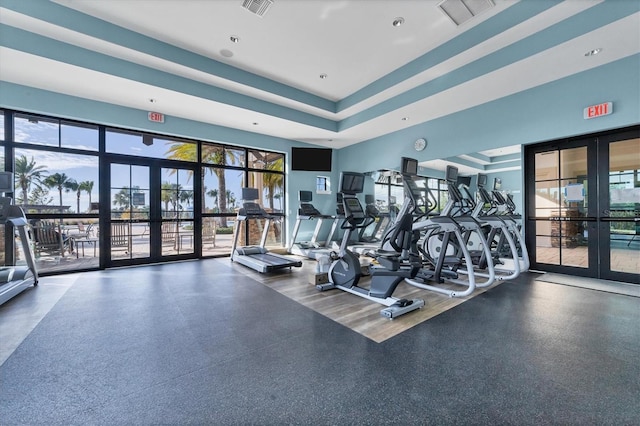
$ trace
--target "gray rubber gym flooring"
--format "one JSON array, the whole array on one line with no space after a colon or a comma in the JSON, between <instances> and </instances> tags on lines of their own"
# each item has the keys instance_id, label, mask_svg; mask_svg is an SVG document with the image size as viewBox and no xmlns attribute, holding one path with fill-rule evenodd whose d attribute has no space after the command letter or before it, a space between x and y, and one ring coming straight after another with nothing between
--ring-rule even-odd
<instances>
[{"instance_id":1,"label":"gray rubber gym flooring","mask_svg":"<svg viewBox=\"0 0 640 426\"><path fill-rule=\"evenodd\" d=\"M638 298L536 281L534 274L525 274L380 344L372 341L308 309L241 274L231 274L228 258L85 273L76 281L0 367L0 425L135 425L170 424L255 425L441 424L600 425L640 425L640 303ZM30 308L39 289L30 290L0 308L0 322L13 318L6 312Z\"/></svg>"}]
</instances>

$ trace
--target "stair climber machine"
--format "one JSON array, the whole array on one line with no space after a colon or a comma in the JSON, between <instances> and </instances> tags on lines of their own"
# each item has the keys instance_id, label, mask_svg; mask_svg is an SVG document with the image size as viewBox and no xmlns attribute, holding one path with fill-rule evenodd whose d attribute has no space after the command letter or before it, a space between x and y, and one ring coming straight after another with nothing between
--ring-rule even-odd
<instances>
[{"instance_id":1,"label":"stair climber machine","mask_svg":"<svg viewBox=\"0 0 640 426\"><path fill-rule=\"evenodd\" d=\"M464 246L472 259L474 275L475 286L481 288L490 286L495 281L496 277L494 265L499 259L490 251L490 247L485 237L485 229L482 224L471 215L472 208L470 202L465 198L457 187L458 177L458 169L454 166L447 166L445 175L448 191L448 200L439 215L452 218L463 228L463 234ZM434 256L442 255L442 244L443 234L436 229L429 229L423 240L422 253L432 261ZM462 247L458 245L456 241L450 242L447 252L443 254L454 258L444 262L455 262L456 258L463 262L465 261L462 255ZM467 274L466 269L457 269L462 274ZM478 278L485 278L485 281L478 281Z\"/></svg>"},{"instance_id":2,"label":"stair climber machine","mask_svg":"<svg viewBox=\"0 0 640 426\"><path fill-rule=\"evenodd\" d=\"M323 224L325 220L329 219L334 220L335 216L324 215L317 210L311 203L312 199L312 191L300 191L299 196L300 206L298 210L298 214L292 235L290 244L288 249L288 253L304 256L315 260L317 255L329 255L331 251L329 248L326 248L324 243L319 243L317 240ZM301 224L306 221L317 221L310 241L296 241L298 236Z\"/></svg>"},{"instance_id":3,"label":"stair climber machine","mask_svg":"<svg viewBox=\"0 0 640 426\"><path fill-rule=\"evenodd\" d=\"M421 299L410 300L393 298L392 295L399 283L414 276L420 268L420 262L416 259L408 265L403 265L400 261L403 252L408 251L411 244L411 229L412 219L410 215L401 220L397 220L398 225L393 232L393 236L388 237L394 250L379 250L374 254L381 267L371 267L371 281L368 289L358 286L361 275L361 266L359 257L347 248L352 232L372 224L372 219L367 216L356 195L363 192L365 174L350 172L342 172L340 180L340 191L342 195L345 217L341 227L344 231L339 251L332 254L332 262L328 273L329 283L317 285L316 288L321 291L332 289L339 289L381 304L387 306L379 312L384 317L391 319L423 307L425 302Z\"/></svg>"},{"instance_id":4,"label":"stair climber machine","mask_svg":"<svg viewBox=\"0 0 640 426\"><path fill-rule=\"evenodd\" d=\"M418 212L418 218L414 222L412 227L414 234L412 241L414 246L411 251L422 253L422 267L414 278L405 279L405 282L416 287L444 294L450 297L462 297L470 295L476 289L476 281L473 260L466 246L464 238L465 228L453 218L448 216L430 216L424 212ZM403 183L406 198L400 214L404 214L406 210L413 212L422 196L422 191L429 191L429 187L419 188L414 180L417 175L417 160L409 158L402 158ZM424 240L433 237L438 238L440 249L435 253L426 253L417 246L425 246ZM452 290L434 285L433 284L449 283L462 285L468 288L463 291ZM463 271L467 278L463 279L458 276ZM451 249L455 255L450 254ZM430 195L428 199L434 198Z\"/></svg>"},{"instance_id":5,"label":"stair climber machine","mask_svg":"<svg viewBox=\"0 0 640 426\"><path fill-rule=\"evenodd\" d=\"M501 215L495 198L486 190L487 176L483 174L478 174L477 181L477 204L473 210L472 215L482 222L487 222L491 227L491 233L486 237L491 246L493 251L500 255L505 265L505 271L511 274L509 278L514 278L522 272L527 271L530 265L529 256L519 223L520 219L520 215L511 214L511 210L503 211Z\"/></svg>"},{"instance_id":6,"label":"stair climber machine","mask_svg":"<svg viewBox=\"0 0 640 426\"><path fill-rule=\"evenodd\" d=\"M517 255L517 246L510 234L511 234L510 228L501 217L490 215L479 216L478 213L484 204L483 200L476 202L469 189L466 185L460 185L459 190L465 201L467 214L471 214L482 226L485 239L491 253L491 259L493 263L497 280L509 280L517 277L520 273L520 263L511 269L505 264L510 262L505 256L505 246L501 249L496 248L501 244L506 244L507 256L512 258L514 254ZM470 238L467 244L472 246L474 241ZM482 257L481 262L489 260Z\"/></svg>"},{"instance_id":7,"label":"stair climber machine","mask_svg":"<svg viewBox=\"0 0 640 426\"><path fill-rule=\"evenodd\" d=\"M259 204L255 202L259 196L258 189L254 188L242 188L242 193L243 205L237 214L236 227L231 253L231 261L237 262L253 269L259 272L263 273L285 268L298 267L302 267L302 262L288 257L269 252L265 247L271 222L275 218L265 212ZM237 247L241 227L240 224L245 221L248 227L251 220L259 220L264 219L264 227L262 233L260 244L257 246L251 246Z\"/></svg>"},{"instance_id":8,"label":"stair climber machine","mask_svg":"<svg viewBox=\"0 0 640 426\"><path fill-rule=\"evenodd\" d=\"M0 305L6 302L26 289L31 286L37 286L38 282L38 274L35 262L29 234L27 231L27 220L23 211L19 206L12 205L12 199L8 197L0 197L0 222L4 224L5 228L5 235L14 236L14 229L17 230L21 244L21 252L24 256L27 265L4 266L0 267ZM0 178L0 182L4 180L8 183L13 181L12 174L9 178L10 173L2 172ZM0 188L0 192L11 192L12 188Z\"/></svg>"},{"instance_id":9,"label":"stair climber machine","mask_svg":"<svg viewBox=\"0 0 640 426\"><path fill-rule=\"evenodd\" d=\"M379 243L380 239L379 234L384 229L381 225L388 223L389 218L389 214L380 212L380 211L375 204L375 196L371 194L365 194L365 213L366 215L375 219L371 225L365 228L361 228L359 233L359 241L366 244Z\"/></svg>"}]
</instances>

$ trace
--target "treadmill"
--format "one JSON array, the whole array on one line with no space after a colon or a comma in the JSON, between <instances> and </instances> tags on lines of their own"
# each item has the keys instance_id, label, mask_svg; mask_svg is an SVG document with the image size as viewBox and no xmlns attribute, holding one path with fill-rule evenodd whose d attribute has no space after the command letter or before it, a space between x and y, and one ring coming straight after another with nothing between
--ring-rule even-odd
<instances>
[{"instance_id":1,"label":"treadmill","mask_svg":"<svg viewBox=\"0 0 640 426\"><path fill-rule=\"evenodd\" d=\"M8 231L13 236L13 226L17 229L19 234L23 253L26 261L26 265L11 266L4 266L0 267L0 305L6 302L32 285L36 286L38 282L38 275L31 246L29 235L26 228L27 221L23 211L20 207L11 204L12 199L7 197L0 197L0 222L4 223L5 227L5 235Z\"/></svg>"},{"instance_id":2,"label":"treadmill","mask_svg":"<svg viewBox=\"0 0 640 426\"><path fill-rule=\"evenodd\" d=\"M335 219L335 217L330 215L324 215L317 210L311 203L312 199L312 191L299 191L299 195L300 207L288 250L289 253L306 257L310 259L316 259L318 255L330 255L331 249L325 247L326 242L320 243L317 241L323 224L326 219ZM296 241L302 221L313 221L317 221L310 241Z\"/></svg>"},{"instance_id":3,"label":"treadmill","mask_svg":"<svg viewBox=\"0 0 640 426\"><path fill-rule=\"evenodd\" d=\"M295 267L302 267L302 261L269 252L265 247L270 225L274 217L265 212L259 204L255 202L258 198L258 189L254 188L242 188L243 207L239 211L237 215L236 228L231 253L231 261L240 263L261 273L271 272L279 269ZM249 246L237 247L240 231L240 222L246 222L248 226L250 220L264 219L265 221L259 246Z\"/></svg>"}]
</instances>

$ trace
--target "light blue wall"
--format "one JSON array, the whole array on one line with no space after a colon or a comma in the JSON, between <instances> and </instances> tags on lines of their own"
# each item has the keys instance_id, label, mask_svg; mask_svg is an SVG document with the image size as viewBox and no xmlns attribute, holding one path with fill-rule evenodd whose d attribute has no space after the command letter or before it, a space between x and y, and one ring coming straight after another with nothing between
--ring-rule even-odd
<instances>
[{"instance_id":1,"label":"light blue wall","mask_svg":"<svg viewBox=\"0 0 640 426\"><path fill-rule=\"evenodd\" d=\"M340 167L346 170L363 171L398 168L402 156L412 157L422 161L451 157L456 155L519 144L529 144L624 127L640 123L640 54L630 57L513 95L425 123L420 124L352 146L340 150ZM583 120L583 109L587 106L607 101L614 102L614 114L590 120ZM428 148L420 153L413 150L413 141L424 136L428 141Z\"/></svg>"},{"instance_id":2,"label":"light blue wall","mask_svg":"<svg viewBox=\"0 0 640 426\"><path fill-rule=\"evenodd\" d=\"M625 127L640 124L640 54L630 57L510 96L432 121L418 125L356 145L339 150L341 169L356 171L370 171L384 169L398 169L402 155L424 161L519 144L524 145ZM583 110L586 106L613 101L614 114L589 120L583 119ZM428 141L428 148L420 153L413 150L413 141L424 136ZM513 187L512 190L521 192L514 196L516 204L522 209L522 188ZM420 169L420 174L441 178L442 173L426 172ZM522 182L522 171L517 182Z\"/></svg>"}]
</instances>

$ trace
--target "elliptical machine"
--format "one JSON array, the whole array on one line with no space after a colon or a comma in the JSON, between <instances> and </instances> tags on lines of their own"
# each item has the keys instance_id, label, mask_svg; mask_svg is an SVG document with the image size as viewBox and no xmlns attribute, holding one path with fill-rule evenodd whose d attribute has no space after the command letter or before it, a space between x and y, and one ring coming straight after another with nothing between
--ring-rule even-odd
<instances>
[{"instance_id":1,"label":"elliptical machine","mask_svg":"<svg viewBox=\"0 0 640 426\"><path fill-rule=\"evenodd\" d=\"M366 215L356 195L363 191L365 174L352 172L342 172L340 184L345 214L345 218L341 226L344 232L338 253L332 253L332 263L328 273L329 283L317 285L318 290L323 291L336 288L387 306L379 313L385 317L391 319L420 308L424 306L424 300L420 299L407 300L391 297L399 283L406 278L414 277L420 268L420 262L417 261L405 266L400 262L402 251L410 249L412 232L412 217L408 216L396 222L397 226L389 238L392 243L393 250L379 250L373 254L382 266L371 268L371 283L369 289L357 286L361 277L361 266L359 257L348 248L349 239L353 231L367 226L372 223L372 219Z\"/></svg>"}]
</instances>

